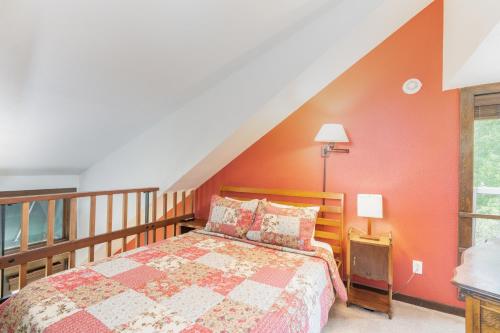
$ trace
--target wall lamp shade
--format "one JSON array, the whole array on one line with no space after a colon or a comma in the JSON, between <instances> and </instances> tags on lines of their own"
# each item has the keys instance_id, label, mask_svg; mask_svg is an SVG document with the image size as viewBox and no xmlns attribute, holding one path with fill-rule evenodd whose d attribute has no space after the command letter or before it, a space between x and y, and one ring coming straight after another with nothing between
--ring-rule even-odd
<instances>
[{"instance_id":1,"label":"wall lamp shade","mask_svg":"<svg viewBox=\"0 0 500 333\"><path fill-rule=\"evenodd\" d=\"M383 204L382 195L378 194L358 194L357 199L357 214L359 217L376 218L383 218Z\"/></svg>"},{"instance_id":2,"label":"wall lamp shade","mask_svg":"<svg viewBox=\"0 0 500 333\"><path fill-rule=\"evenodd\" d=\"M333 143L340 142L349 142L349 140L344 129L343 125L339 124L324 124L320 129L315 138L315 142L320 142Z\"/></svg>"}]
</instances>

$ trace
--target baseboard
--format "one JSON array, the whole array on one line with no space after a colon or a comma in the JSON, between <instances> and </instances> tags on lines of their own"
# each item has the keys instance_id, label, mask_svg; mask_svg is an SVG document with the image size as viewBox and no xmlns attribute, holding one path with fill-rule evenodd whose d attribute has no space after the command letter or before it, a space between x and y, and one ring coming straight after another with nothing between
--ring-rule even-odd
<instances>
[{"instance_id":1,"label":"baseboard","mask_svg":"<svg viewBox=\"0 0 500 333\"><path fill-rule=\"evenodd\" d=\"M402 294L393 294L393 300L399 301L426 308L458 316L465 317L465 309L460 308L440 303L419 298ZM366 289L372 291L382 293L386 293L386 291L376 288L355 283L352 284L357 288Z\"/></svg>"}]
</instances>

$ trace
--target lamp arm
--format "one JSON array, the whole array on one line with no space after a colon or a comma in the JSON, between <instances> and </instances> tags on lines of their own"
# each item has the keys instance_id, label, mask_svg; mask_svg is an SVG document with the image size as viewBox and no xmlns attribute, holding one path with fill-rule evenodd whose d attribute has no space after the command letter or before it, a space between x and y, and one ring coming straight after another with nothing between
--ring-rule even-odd
<instances>
[{"instance_id":1,"label":"lamp arm","mask_svg":"<svg viewBox=\"0 0 500 333\"><path fill-rule=\"evenodd\" d=\"M323 157L327 157L331 152L340 153L349 153L349 149L343 148L335 148L335 143L327 143L322 146L321 152L321 156Z\"/></svg>"}]
</instances>

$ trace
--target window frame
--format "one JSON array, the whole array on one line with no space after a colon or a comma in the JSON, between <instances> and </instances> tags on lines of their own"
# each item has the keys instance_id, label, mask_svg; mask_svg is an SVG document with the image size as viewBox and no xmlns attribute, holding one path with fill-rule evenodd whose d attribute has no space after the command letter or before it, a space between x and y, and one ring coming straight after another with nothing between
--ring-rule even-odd
<instances>
[{"instance_id":1,"label":"window frame","mask_svg":"<svg viewBox=\"0 0 500 333\"><path fill-rule=\"evenodd\" d=\"M473 194L474 152L474 132L475 110L475 100L476 96L491 94L500 93L500 83L488 84L463 88L460 91L460 147L459 170L459 196L458 229L458 256L457 261L460 265L463 251L473 245L473 218L489 217L497 219L497 216L487 216L483 214L476 214L473 210Z\"/></svg>"}]
</instances>

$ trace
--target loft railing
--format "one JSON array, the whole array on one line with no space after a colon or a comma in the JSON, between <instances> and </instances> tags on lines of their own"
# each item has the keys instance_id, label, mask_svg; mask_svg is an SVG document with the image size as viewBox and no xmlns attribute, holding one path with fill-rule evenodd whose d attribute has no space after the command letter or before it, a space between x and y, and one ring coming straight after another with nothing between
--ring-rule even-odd
<instances>
[{"instance_id":1,"label":"loft railing","mask_svg":"<svg viewBox=\"0 0 500 333\"><path fill-rule=\"evenodd\" d=\"M5 218L0 218L0 269L1 273L0 282L0 299L4 294L4 270L18 266L18 289L24 288L28 281L28 263L45 259L45 276L53 275L53 259L67 253L68 268L75 268L76 256L76 250L88 248L88 261L93 262L95 258L96 245L106 243L106 257L113 255L112 240L122 239L119 251L123 251L166 238L170 235L176 235L177 223L194 218L195 190L188 191L190 207L188 214L186 191L181 191L181 199L179 203L177 192L163 193L162 198L162 214L158 217L158 187L103 191L66 193L0 198L0 206L3 210L4 205L21 204L21 226L19 251L12 253L5 253ZM47 220L47 235L45 243L30 249L29 238L30 216L29 212L30 204L37 201L48 201ZM56 200L69 200L69 209L68 236L66 240L54 242L55 208ZM78 215L78 201L85 198L90 201L88 216L88 237L77 238ZM96 204L99 197L106 197L106 232L96 235ZM113 230L114 197L121 197L122 224L120 230ZM135 213L132 219L133 226L129 226L129 196L135 196ZM173 226L173 232L167 232L168 226ZM128 241L128 236L132 236L132 241ZM144 207L141 207L144 198Z\"/></svg>"}]
</instances>

